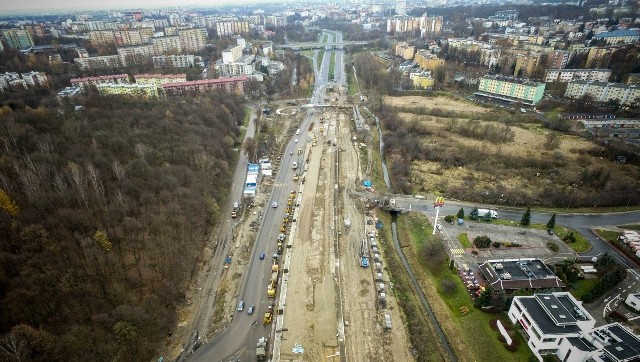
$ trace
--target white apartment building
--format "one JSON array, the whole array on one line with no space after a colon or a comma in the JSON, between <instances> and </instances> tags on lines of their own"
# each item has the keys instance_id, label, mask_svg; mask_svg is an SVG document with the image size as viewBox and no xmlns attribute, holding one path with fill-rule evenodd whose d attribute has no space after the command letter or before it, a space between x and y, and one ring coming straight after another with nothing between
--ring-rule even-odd
<instances>
[{"instance_id":1,"label":"white apartment building","mask_svg":"<svg viewBox=\"0 0 640 362\"><path fill-rule=\"evenodd\" d=\"M579 80L603 82L608 82L612 72L610 69L547 69L545 75L545 82L570 82L575 80Z\"/></svg>"},{"instance_id":2,"label":"white apartment building","mask_svg":"<svg viewBox=\"0 0 640 362\"><path fill-rule=\"evenodd\" d=\"M152 44L144 45L117 48L118 54L122 65L126 66L140 64L151 61L153 55L155 55Z\"/></svg>"},{"instance_id":3,"label":"white apartment building","mask_svg":"<svg viewBox=\"0 0 640 362\"><path fill-rule=\"evenodd\" d=\"M578 99L587 95L591 97L597 102L605 102L614 101L625 106L632 106L640 103L640 87L635 84L611 83L588 81L577 80L568 83L565 95L566 98Z\"/></svg>"},{"instance_id":4,"label":"white apartment building","mask_svg":"<svg viewBox=\"0 0 640 362\"><path fill-rule=\"evenodd\" d=\"M160 37L155 37L151 38L151 43L153 47L154 54L160 55L165 54L178 54L182 53L182 44L179 36L164 36Z\"/></svg>"},{"instance_id":5,"label":"white apartment building","mask_svg":"<svg viewBox=\"0 0 640 362\"><path fill-rule=\"evenodd\" d=\"M208 35L206 28L202 27L198 28L178 29L178 35L180 39L183 51L188 52L198 52L204 49L206 45L207 41Z\"/></svg>"},{"instance_id":6,"label":"white apartment building","mask_svg":"<svg viewBox=\"0 0 640 362\"><path fill-rule=\"evenodd\" d=\"M247 55L234 62L227 63L223 60L219 60L215 63L214 67L217 73L222 77L229 77L245 75L250 75L254 73L254 64L253 64L255 57L252 55Z\"/></svg>"},{"instance_id":7,"label":"white apartment building","mask_svg":"<svg viewBox=\"0 0 640 362\"><path fill-rule=\"evenodd\" d=\"M527 344L538 360L542 361L544 355L551 354L555 355L562 361L568 362L605 361L631 361L640 357L640 338L624 327L617 323L609 324L595 329L595 320L569 292L557 292L553 293L536 294L532 296L515 296L508 313L509 319L514 323L522 327Z\"/></svg>"},{"instance_id":8,"label":"white apartment building","mask_svg":"<svg viewBox=\"0 0 640 362\"><path fill-rule=\"evenodd\" d=\"M195 55L160 55L158 56L153 56L152 59L154 67L173 67L177 68L186 67L193 67L195 64Z\"/></svg>"},{"instance_id":9,"label":"white apartment building","mask_svg":"<svg viewBox=\"0 0 640 362\"><path fill-rule=\"evenodd\" d=\"M85 57L79 58L75 58L74 61L81 69L95 69L116 68L122 65L120 55L109 55L107 56Z\"/></svg>"},{"instance_id":10,"label":"white apartment building","mask_svg":"<svg viewBox=\"0 0 640 362\"><path fill-rule=\"evenodd\" d=\"M33 71L31 72L21 74L22 78L25 82L28 87L33 87L37 86L48 87L49 83L46 73Z\"/></svg>"},{"instance_id":11,"label":"white apartment building","mask_svg":"<svg viewBox=\"0 0 640 362\"><path fill-rule=\"evenodd\" d=\"M242 47L239 45L234 45L236 46L231 46L226 49L222 51L222 63L228 64L231 63L237 62L242 56Z\"/></svg>"}]
</instances>

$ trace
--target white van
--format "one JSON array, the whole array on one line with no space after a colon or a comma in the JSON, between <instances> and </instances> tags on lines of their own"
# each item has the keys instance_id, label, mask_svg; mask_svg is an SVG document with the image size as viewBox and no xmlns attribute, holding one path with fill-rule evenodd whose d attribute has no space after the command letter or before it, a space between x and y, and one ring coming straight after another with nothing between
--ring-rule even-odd
<instances>
[{"instance_id":1,"label":"white van","mask_svg":"<svg viewBox=\"0 0 640 362\"><path fill-rule=\"evenodd\" d=\"M300 129L297 129L296 131L296 135L299 135L300 133Z\"/></svg>"}]
</instances>

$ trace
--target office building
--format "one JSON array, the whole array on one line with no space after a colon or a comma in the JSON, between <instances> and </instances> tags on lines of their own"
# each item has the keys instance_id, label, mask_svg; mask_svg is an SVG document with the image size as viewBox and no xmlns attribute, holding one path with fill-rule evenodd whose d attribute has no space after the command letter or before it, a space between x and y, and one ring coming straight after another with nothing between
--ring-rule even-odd
<instances>
[{"instance_id":1,"label":"office building","mask_svg":"<svg viewBox=\"0 0 640 362\"><path fill-rule=\"evenodd\" d=\"M476 94L507 101L532 105L537 104L543 97L545 87L545 83L535 82L520 78L500 76L501 75L488 75L480 78L478 91Z\"/></svg>"},{"instance_id":2,"label":"office building","mask_svg":"<svg viewBox=\"0 0 640 362\"><path fill-rule=\"evenodd\" d=\"M508 313L510 321L522 327L523 334L529 347L538 360L542 361L544 355L554 355L558 360L568 362L605 361L613 361L620 362L637 360L640 356L640 338L631 331L618 323L614 323L595 328L596 321L570 293L564 292L534 294L534 296L515 296Z\"/></svg>"}]
</instances>

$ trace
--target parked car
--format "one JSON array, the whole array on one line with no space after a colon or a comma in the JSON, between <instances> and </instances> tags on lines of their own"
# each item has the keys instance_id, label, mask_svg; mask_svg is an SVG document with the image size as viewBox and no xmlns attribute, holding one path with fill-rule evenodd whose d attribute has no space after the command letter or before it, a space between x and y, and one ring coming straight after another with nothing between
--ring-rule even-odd
<instances>
[{"instance_id":1,"label":"parked car","mask_svg":"<svg viewBox=\"0 0 640 362\"><path fill-rule=\"evenodd\" d=\"M237 310L241 312L242 311L244 310L244 302L245 301L241 300L238 305L238 309Z\"/></svg>"},{"instance_id":2,"label":"parked car","mask_svg":"<svg viewBox=\"0 0 640 362\"><path fill-rule=\"evenodd\" d=\"M261 252L259 256L260 260L263 260L265 257L265 253L263 252Z\"/></svg>"},{"instance_id":3,"label":"parked car","mask_svg":"<svg viewBox=\"0 0 640 362\"><path fill-rule=\"evenodd\" d=\"M276 201L275 200L272 204L272 208L277 208L278 206L278 202Z\"/></svg>"},{"instance_id":4,"label":"parked car","mask_svg":"<svg viewBox=\"0 0 640 362\"><path fill-rule=\"evenodd\" d=\"M254 305L250 305L248 309L248 314L251 315L253 314L255 307Z\"/></svg>"},{"instance_id":5,"label":"parked car","mask_svg":"<svg viewBox=\"0 0 640 362\"><path fill-rule=\"evenodd\" d=\"M550 235L554 235L554 233L552 229L547 229L548 234Z\"/></svg>"}]
</instances>

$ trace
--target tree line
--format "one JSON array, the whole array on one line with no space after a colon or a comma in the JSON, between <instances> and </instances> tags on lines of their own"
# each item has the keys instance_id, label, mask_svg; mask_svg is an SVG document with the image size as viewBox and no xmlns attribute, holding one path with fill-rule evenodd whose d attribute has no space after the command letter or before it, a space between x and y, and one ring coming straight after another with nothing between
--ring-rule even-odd
<instances>
[{"instance_id":1,"label":"tree line","mask_svg":"<svg viewBox=\"0 0 640 362\"><path fill-rule=\"evenodd\" d=\"M28 108L15 110L5 107L0 110L0 143L3 153L0 163L0 269L0 318L0 359L21 361L112 360L134 361L149 360L175 323L175 306L185 300L184 289L195 272L199 256L212 227L220 220L220 206L226 202L244 109L242 100L226 93L161 100L132 99L115 97L88 97L82 101L83 109L75 110L71 105L62 109Z\"/></svg>"}]
</instances>

